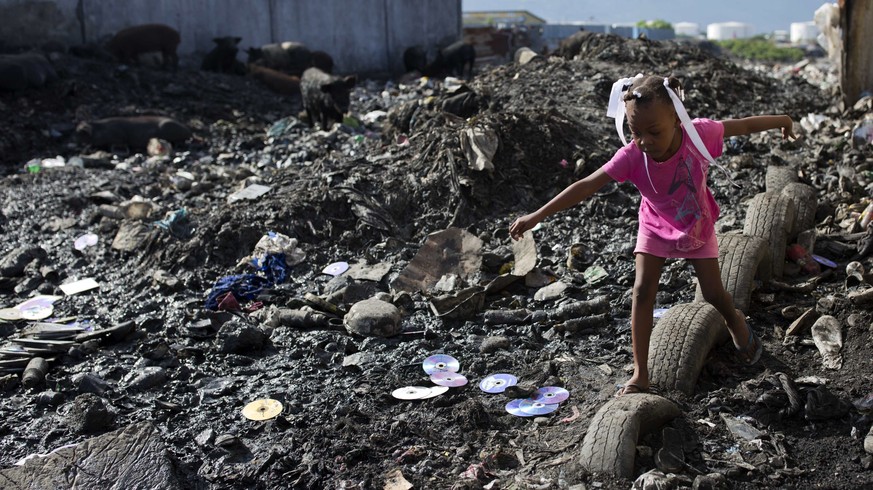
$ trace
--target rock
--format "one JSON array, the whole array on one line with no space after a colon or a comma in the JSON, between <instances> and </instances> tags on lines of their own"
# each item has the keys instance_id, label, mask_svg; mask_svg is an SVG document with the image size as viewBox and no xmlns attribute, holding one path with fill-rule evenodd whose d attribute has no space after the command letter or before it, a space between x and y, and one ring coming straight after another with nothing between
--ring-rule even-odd
<instances>
[{"instance_id":1,"label":"rock","mask_svg":"<svg viewBox=\"0 0 873 490\"><path fill-rule=\"evenodd\" d=\"M248 355L254 352L260 352L268 340L268 336L263 330L246 324L240 321L230 321L221 326L216 339L216 343L219 347L220 352L225 353L244 354Z\"/></svg>"},{"instance_id":2,"label":"rock","mask_svg":"<svg viewBox=\"0 0 873 490\"><path fill-rule=\"evenodd\" d=\"M213 442L214 436L214 432L212 428L207 428L199 433L195 438L195 442L201 447L205 447Z\"/></svg>"},{"instance_id":3,"label":"rock","mask_svg":"<svg viewBox=\"0 0 873 490\"><path fill-rule=\"evenodd\" d=\"M101 431L112 425L113 414L107 408L103 399L91 393L86 393L76 397L69 412L65 421L70 428L77 433L93 433Z\"/></svg>"},{"instance_id":4,"label":"rock","mask_svg":"<svg viewBox=\"0 0 873 490\"><path fill-rule=\"evenodd\" d=\"M542 302L556 299L561 297L567 288L567 284L561 281L557 281L538 290L534 296L534 300Z\"/></svg>"},{"instance_id":5,"label":"rock","mask_svg":"<svg viewBox=\"0 0 873 490\"><path fill-rule=\"evenodd\" d=\"M81 373L76 375L72 379L73 385L77 387L78 394L91 393L101 397L109 388L108 383L101 378L91 373Z\"/></svg>"},{"instance_id":6,"label":"rock","mask_svg":"<svg viewBox=\"0 0 873 490\"><path fill-rule=\"evenodd\" d=\"M112 243L112 248L120 251L129 252L137 249L141 247L143 243L147 240L152 230L147 226L139 222L131 221L127 221L122 223Z\"/></svg>"},{"instance_id":7,"label":"rock","mask_svg":"<svg viewBox=\"0 0 873 490\"><path fill-rule=\"evenodd\" d=\"M717 473L712 473L704 475L697 475L694 480L692 487L693 490L720 490L727 489L727 479L723 474Z\"/></svg>"},{"instance_id":8,"label":"rock","mask_svg":"<svg viewBox=\"0 0 873 490\"><path fill-rule=\"evenodd\" d=\"M167 374L164 368L157 366L144 367L140 372L132 372L126 377L127 383L127 389L135 391L145 391L164 384L167 379Z\"/></svg>"},{"instance_id":9,"label":"rock","mask_svg":"<svg viewBox=\"0 0 873 490\"><path fill-rule=\"evenodd\" d=\"M43 457L28 458L22 465L0 470L0 484L5 488L100 488L161 489L172 490L181 488L175 476L175 470L167 455L166 448L156 428L150 422L141 422L113 432L89 439L72 447L61 448ZM75 486L70 481L71 468L75 468Z\"/></svg>"},{"instance_id":10,"label":"rock","mask_svg":"<svg viewBox=\"0 0 873 490\"><path fill-rule=\"evenodd\" d=\"M369 299L354 304L344 318L344 325L349 333L365 336L375 336L386 337L398 334L400 330L401 313L398 308L391 304L377 299Z\"/></svg>"},{"instance_id":11,"label":"rock","mask_svg":"<svg viewBox=\"0 0 873 490\"><path fill-rule=\"evenodd\" d=\"M482 353L492 353L502 349L507 350L510 348L510 342L508 338L503 336L492 336L485 339L480 346L479 351Z\"/></svg>"}]
</instances>

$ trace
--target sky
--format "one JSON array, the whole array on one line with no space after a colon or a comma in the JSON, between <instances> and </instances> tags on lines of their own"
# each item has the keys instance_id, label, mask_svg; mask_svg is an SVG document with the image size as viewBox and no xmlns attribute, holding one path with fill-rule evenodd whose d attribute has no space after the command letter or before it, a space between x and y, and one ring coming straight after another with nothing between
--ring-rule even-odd
<instances>
[{"instance_id":1,"label":"sky","mask_svg":"<svg viewBox=\"0 0 873 490\"><path fill-rule=\"evenodd\" d=\"M662 19L672 23L683 22L693 22L699 24L701 30L705 33L707 24L718 22L734 21L752 24L755 33L769 33L775 30L789 30L792 22L812 21L815 10L826 2L822 0L614 0L462 0L462 11L503 10L526 10L553 23L580 21L591 21L609 24L616 23L635 23L641 20Z\"/></svg>"}]
</instances>

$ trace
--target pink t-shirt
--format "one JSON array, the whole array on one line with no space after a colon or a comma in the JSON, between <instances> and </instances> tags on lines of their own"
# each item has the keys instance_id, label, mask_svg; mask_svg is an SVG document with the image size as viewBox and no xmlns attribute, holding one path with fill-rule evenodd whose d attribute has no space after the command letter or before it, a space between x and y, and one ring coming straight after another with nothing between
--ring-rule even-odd
<instances>
[{"instance_id":1,"label":"pink t-shirt","mask_svg":"<svg viewBox=\"0 0 873 490\"><path fill-rule=\"evenodd\" d=\"M639 210L639 230L637 244L634 253L642 252L665 258L718 258L717 242L715 237L714 224L719 215L719 208L706 184L706 179L709 163L696 149L684 130L682 144L674 156L664 162L657 162L649 157L646 164L641 150L632 142L619 150L602 168L610 177L619 182L630 180L638 189L642 197ZM696 119L692 121L711 157L716 158L722 154L724 129L722 122L705 119Z\"/></svg>"}]
</instances>

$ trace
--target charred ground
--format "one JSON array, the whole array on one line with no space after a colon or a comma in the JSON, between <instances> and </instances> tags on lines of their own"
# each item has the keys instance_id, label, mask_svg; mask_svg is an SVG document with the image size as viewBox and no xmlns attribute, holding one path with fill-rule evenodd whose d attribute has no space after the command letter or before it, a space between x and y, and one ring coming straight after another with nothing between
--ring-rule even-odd
<instances>
[{"instance_id":1,"label":"charred ground","mask_svg":"<svg viewBox=\"0 0 873 490\"><path fill-rule=\"evenodd\" d=\"M497 477L499 488L564 488L579 483L626 489L629 483L586 473L574 460L589 420L626 375L630 360L629 298L638 197L631 185L611 185L589 201L548 220L536 234L540 268L569 283L568 298L610 297L612 321L588 335L556 335L550 324L484 325L480 316L466 321L436 319L422 294L400 297L404 334L388 339L352 337L343 331L274 329L260 350L243 355L221 353L217 333L205 336L188 328L198 320L213 319L224 330L264 326L258 314L232 318L205 312L202 302L216 278L233 273L264 233L273 230L298 239L308 258L292 269L289 282L268 292L267 304L299 306L305 293L326 294L346 288L346 301L387 289L387 282L404 268L429 233L457 225L482 239L487 260L474 284L492 278L513 257L506 229L514 216L534 209L572 181L600 166L619 146L610 120L604 117L608 90L616 78L641 72L677 75L684 83L691 115L717 119L781 112L798 117L825 112L845 126L807 135L801 143L782 142L776 134L731 140L722 161L742 187L734 188L713 171L710 183L722 210L719 232L741 228L747 200L763 189L767 165L790 164L819 192L821 232L839 244L838 213L864 196L863 172L870 168L869 154L850 149L844 131L864 113L836 111L833 97L798 76L774 76L741 68L694 46L600 37L590 40L575 61L553 58L483 70L469 84L479 109L470 120L439 110L450 95L440 86L371 81L356 87L351 108L359 116L378 109L391 113L384 120L317 133L298 120L299 100L278 97L247 78L181 70L176 73L118 66L61 55L54 61L63 79L45 89L0 95L2 190L2 250L40 246L59 275L54 283L42 279L35 265L3 286L0 303L14 305L34 291L53 293L57 283L75 277L94 277L102 284L100 292L66 297L56 311L107 327L133 319L138 329L120 342L78 347L54 361L45 389L62 394L51 402L8 381L0 412L0 464L7 468L20 458L91 437L71 430L64 419L81 388L75 375L89 372L109 383L102 397L115 418L102 432L147 419L157 425L184 486L192 488L381 487L386 474L397 468L418 488L478 488ZM736 444L717 413L749 414L772 373L828 377L828 390L847 403L870 394L870 314L848 303L840 269L807 294L763 286L754 296L750 320L767 345L762 366L743 369L718 352L701 377L697 397L677 400L685 415L673 424L684 433L689 455L688 484L698 471L727 473L734 489L770 486L852 488L873 485L873 477L852 427L863 437L871 421L855 410L832 420L809 421L801 414L760 425L787 449L779 467L766 449L755 452ZM90 155L85 168L65 167L28 174L21 171L28 159L92 154L71 136L76 123L91 118L138 114L169 115L191 126L196 139L166 161L138 155ZM511 417L503 409L508 397L482 394L473 384L427 401L401 402L389 396L395 387L426 383L420 360L437 352L455 356L472 382L492 372L511 372L532 385L563 385L573 394L556 415L536 420ZM815 347L783 347L781 332L790 322L778 313L785 306L811 307L828 296L822 308L845 323L844 368L825 372ZM190 217L192 236L182 239L153 228L136 251L123 253L109 247L122 222L101 216L98 205L144 196L157 206L150 222L184 207ZM476 123L493 126L501 141L491 173L471 171L458 144L458 131ZM693 299L692 273L682 260L665 267L658 308ZM323 266L337 260L391 264L391 273L379 283L320 275ZM522 281L487 299L486 308L554 309L555 302L537 303ZM605 268L610 279L594 286L565 265L569 246L576 242L588 249L587 261ZM240 417L240 409L251 400L267 397L281 400L286 410L276 420L255 423ZM250 183L268 184L273 190L255 201L227 202L226 195ZM130 384L146 367L164 367L166 381L146 390ZM87 230L100 236L98 246L76 252L71 241ZM480 352L484 339L505 336L509 348ZM181 189L172 178L181 169L195 175L195 185ZM0 324L1 335L14 337L19 324ZM217 436L234 435L240 443L218 445ZM658 448L658 434L645 437L641 445ZM653 467L643 452L637 459L640 470ZM395 144L400 133L409 135L409 146ZM717 424L713 429L697 422L704 417Z\"/></svg>"}]
</instances>

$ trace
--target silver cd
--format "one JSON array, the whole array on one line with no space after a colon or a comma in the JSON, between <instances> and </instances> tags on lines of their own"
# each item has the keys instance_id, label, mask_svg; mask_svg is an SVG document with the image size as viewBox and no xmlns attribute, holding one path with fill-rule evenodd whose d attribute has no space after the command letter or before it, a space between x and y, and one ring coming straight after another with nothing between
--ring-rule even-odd
<instances>
[{"instance_id":1,"label":"silver cd","mask_svg":"<svg viewBox=\"0 0 873 490\"><path fill-rule=\"evenodd\" d=\"M559 408L559 404L547 404L529 399L524 399L519 401L518 408L519 410L530 415L530 416L543 415L554 412Z\"/></svg>"},{"instance_id":2,"label":"silver cd","mask_svg":"<svg viewBox=\"0 0 873 490\"><path fill-rule=\"evenodd\" d=\"M512 415L520 417L530 417L535 415L523 411L518 407L522 399L514 399L507 403L505 407L505 410Z\"/></svg>"},{"instance_id":3,"label":"silver cd","mask_svg":"<svg viewBox=\"0 0 873 490\"><path fill-rule=\"evenodd\" d=\"M548 404L558 404L568 399L570 394L565 388L550 386L540 388L531 396L531 400Z\"/></svg>"},{"instance_id":4,"label":"silver cd","mask_svg":"<svg viewBox=\"0 0 873 490\"><path fill-rule=\"evenodd\" d=\"M458 387L466 385L468 382L467 378L463 375L458 373L442 371L444 372L435 372L430 378L433 383L440 386L449 387Z\"/></svg>"},{"instance_id":5,"label":"silver cd","mask_svg":"<svg viewBox=\"0 0 873 490\"><path fill-rule=\"evenodd\" d=\"M425 396L423 397L424 399L431 398L441 395L445 393L450 389L446 386L433 386L429 388L430 392Z\"/></svg>"},{"instance_id":6,"label":"silver cd","mask_svg":"<svg viewBox=\"0 0 873 490\"><path fill-rule=\"evenodd\" d=\"M325 267L322 272L326 274L334 276L338 276L342 274L348 270L350 266L347 262L335 262Z\"/></svg>"},{"instance_id":7,"label":"silver cd","mask_svg":"<svg viewBox=\"0 0 873 490\"><path fill-rule=\"evenodd\" d=\"M503 373L496 373L488 376L480 381L479 387L483 392L495 394L504 392L507 387L517 385L517 379L514 375Z\"/></svg>"},{"instance_id":8,"label":"silver cd","mask_svg":"<svg viewBox=\"0 0 873 490\"><path fill-rule=\"evenodd\" d=\"M424 360L422 366L424 370L429 376L437 372L458 372L460 367L458 360L448 355L438 354L429 357Z\"/></svg>"},{"instance_id":9,"label":"silver cd","mask_svg":"<svg viewBox=\"0 0 873 490\"><path fill-rule=\"evenodd\" d=\"M394 390L391 395L397 399L406 400L422 399L428 397L431 393L430 387L414 386L407 386Z\"/></svg>"}]
</instances>

